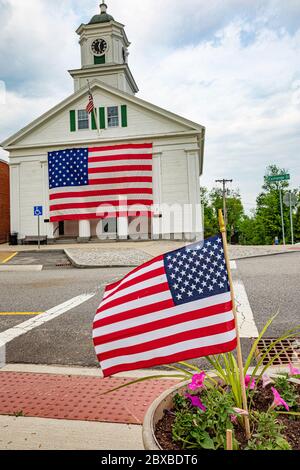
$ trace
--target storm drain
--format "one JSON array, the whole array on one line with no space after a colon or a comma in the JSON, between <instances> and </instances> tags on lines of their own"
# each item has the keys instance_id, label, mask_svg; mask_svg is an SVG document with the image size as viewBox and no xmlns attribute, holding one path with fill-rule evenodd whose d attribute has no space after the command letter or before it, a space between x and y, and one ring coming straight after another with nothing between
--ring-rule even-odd
<instances>
[{"instance_id":1,"label":"storm drain","mask_svg":"<svg viewBox=\"0 0 300 470\"><path fill-rule=\"evenodd\" d=\"M268 349L271 345L277 338L264 338L259 341L256 352L256 361L260 360L262 356L266 354L266 356L263 360L264 366L274 359L273 365L281 366L286 365L290 363L296 363L300 362L300 338L296 338L283 340L279 342L273 347L271 351L267 352Z\"/></svg>"}]
</instances>

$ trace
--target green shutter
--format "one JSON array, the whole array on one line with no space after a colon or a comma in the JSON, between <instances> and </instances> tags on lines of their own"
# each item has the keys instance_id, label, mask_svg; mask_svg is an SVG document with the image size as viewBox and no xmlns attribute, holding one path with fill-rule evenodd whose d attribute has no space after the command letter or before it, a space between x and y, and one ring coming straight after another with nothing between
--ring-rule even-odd
<instances>
[{"instance_id":1,"label":"green shutter","mask_svg":"<svg viewBox=\"0 0 300 470\"><path fill-rule=\"evenodd\" d=\"M94 64L96 65L105 64L106 61L105 56L105 55L101 56L94 56Z\"/></svg>"},{"instance_id":2,"label":"green shutter","mask_svg":"<svg viewBox=\"0 0 300 470\"><path fill-rule=\"evenodd\" d=\"M75 132L76 130L76 112L75 110L71 110L70 113L70 130L71 132Z\"/></svg>"},{"instance_id":3,"label":"green shutter","mask_svg":"<svg viewBox=\"0 0 300 470\"><path fill-rule=\"evenodd\" d=\"M104 107L100 107L99 109L100 123L100 129L105 129L106 127L106 122L105 109Z\"/></svg>"},{"instance_id":4,"label":"green shutter","mask_svg":"<svg viewBox=\"0 0 300 470\"><path fill-rule=\"evenodd\" d=\"M97 111L95 108L95 112L93 112L91 113L92 125L92 130L96 130L97 128L96 120L95 119L95 114L97 118Z\"/></svg>"},{"instance_id":5,"label":"green shutter","mask_svg":"<svg viewBox=\"0 0 300 470\"><path fill-rule=\"evenodd\" d=\"M122 127L126 127L128 126L127 115L127 107L126 105L122 105L121 108Z\"/></svg>"}]
</instances>

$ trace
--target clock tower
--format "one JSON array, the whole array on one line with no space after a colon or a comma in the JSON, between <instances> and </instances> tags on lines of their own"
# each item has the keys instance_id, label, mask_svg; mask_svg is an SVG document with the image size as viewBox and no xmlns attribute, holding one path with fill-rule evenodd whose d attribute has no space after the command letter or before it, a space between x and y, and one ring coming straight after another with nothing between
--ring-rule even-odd
<instances>
[{"instance_id":1,"label":"clock tower","mask_svg":"<svg viewBox=\"0 0 300 470\"><path fill-rule=\"evenodd\" d=\"M98 79L115 88L133 95L139 91L128 64L128 50L130 43L125 32L124 25L114 20L112 16L107 13L107 6L103 1L100 7L100 14L95 15L88 24L82 24L76 31L80 38L79 42L81 49L81 68L69 71L74 81L74 88L75 92L86 86L88 80Z\"/></svg>"}]
</instances>

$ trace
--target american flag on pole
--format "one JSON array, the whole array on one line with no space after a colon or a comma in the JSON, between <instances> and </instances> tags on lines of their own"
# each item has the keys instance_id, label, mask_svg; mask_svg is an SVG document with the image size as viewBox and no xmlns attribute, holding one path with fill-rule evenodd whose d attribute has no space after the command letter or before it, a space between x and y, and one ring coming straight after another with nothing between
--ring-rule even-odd
<instances>
[{"instance_id":1,"label":"american flag on pole","mask_svg":"<svg viewBox=\"0 0 300 470\"><path fill-rule=\"evenodd\" d=\"M226 263L224 253L222 237L218 235L200 242L157 257L134 270L117 283L107 286L102 302L96 314L93 327L93 337L96 353L105 377L121 372L173 363L200 357L232 351L238 346Z\"/></svg>"},{"instance_id":2,"label":"american flag on pole","mask_svg":"<svg viewBox=\"0 0 300 470\"><path fill-rule=\"evenodd\" d=\"M92 93L90 91L89 96L89 101L87 106L86 107L86 112L90 114L92 113L95 108L94 106L94 102Z\"/></svg>"},{"instance_id":3,"label":"american flag on pole","mask_svg":"<svg viewBox=\"0 0 300 470\"><path fill-rule=\"evenodd\" d=\"M123 215L131 215L135 216L138 211L138 206L144 210L137 215L152 217L153 194L152 175L152 144L125 144L84 148L67 149L48 153L49 183L50 213L50 221L54 222L66 220L87 220L101 218L101 210L98 206L107 207L103 212L112 216L119 217ZM126 198L125 202L119 198Z\"/></svg>"}]
</instances>

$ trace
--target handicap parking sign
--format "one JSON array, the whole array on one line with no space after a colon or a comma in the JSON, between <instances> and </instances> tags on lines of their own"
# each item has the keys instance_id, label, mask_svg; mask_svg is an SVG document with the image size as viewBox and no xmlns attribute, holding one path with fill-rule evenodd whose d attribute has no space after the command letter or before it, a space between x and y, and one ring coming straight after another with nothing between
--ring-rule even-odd
<instances>
[{"instance_id":1,"label":"handicap parking sign","mask_svg":"<svg viewBox=\"0 0 300 470\"><path fill-rule=\"evenodd\" d=\"M43 216L43 206L35 206L34 209L34 216Z\"/></svg>"}]
</instances>

